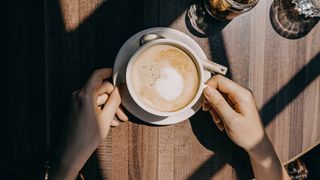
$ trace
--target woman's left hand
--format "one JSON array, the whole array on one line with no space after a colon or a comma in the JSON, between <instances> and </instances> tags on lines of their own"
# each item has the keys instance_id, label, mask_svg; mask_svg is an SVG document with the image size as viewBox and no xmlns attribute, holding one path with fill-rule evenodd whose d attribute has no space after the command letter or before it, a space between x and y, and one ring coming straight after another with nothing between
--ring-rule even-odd
<instances>
[{"instance_id":1,"label":"woman's left hand","mask_svg":"<svg viewBox=\"0 0 320 180\"><path fill-rule=\"evenodd\" d=\"M58 155L57 162L55 162L51 178L56 179L74 179L85 163L100 143L107 135L111 126L118 126L120 122L116 119L127 122L128 118L120 108L121 98L117 87L115 87L109 82L104 80L112 76L112 69L101 69L95 71L81 90L77 91L72 94L72 104L71 111L69 115L66 129ZM114 118L116 114L118 118Z\"/></svg>"}]
</instances>

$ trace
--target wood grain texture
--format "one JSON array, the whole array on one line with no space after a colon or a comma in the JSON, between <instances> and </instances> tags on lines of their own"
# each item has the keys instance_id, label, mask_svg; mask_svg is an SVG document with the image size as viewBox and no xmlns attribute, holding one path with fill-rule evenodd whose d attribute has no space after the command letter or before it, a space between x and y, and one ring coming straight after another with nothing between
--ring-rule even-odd
<instances>
[{"instance_id":1,"label":"wood grain texture","mask_svg":"<svg viewBox=\"0 0 320 180\"><path fill-rule=\"evenodd\" d=\"M193 2L186 0L68 0L47 0L40 4L44 11L35 11L25 3L20 2L18 12L14 17L21 26L13 26L14 40L22 43L14 44L17 54L13 57L16 63L12 65L13 72L7 72L11 75L9 85L11 93L8 97L11 106L16 108L16 112L8 109L7 114L15 114L9 118L11 123L7 123L7 133L11 137L5 141L8 145L7 158L0 164L16 171L30 180L38 174L44 160L52 157L58 145L71 92L81 87L94 69L102 67L112 67L117 53L122 44L132 35L143 29L159 26L175 28L191 36L204 50L208 58L229 67L228 76L235 81L253 92L268 134L281 160L286 161L314 143L320 141L320 26L319 22L304 38L289 40L277 34L270 23L270 7L273 1L262 1L251 11L229 22L212 21L211 28L204 38L193 35L186 25L185 11ZM176 125L160 127L150 126L130 115L130 122L113 129L83 169L87 179L245 179L252 175L247 155L230 141L226 135L215 127L208 114L200 111L190 119ZM9 159L21 161L18 166ZM32 26L34 22L40 23L37 29ZM35 15L39 15L35 22L32 21ZM35 106L27 106L31 100ZM31 31L37 32L29 37ZM28 64L24 57L31 60ZM38 35L39 40L32 41ZM23 82L19 85L11 82ZM35 160L31 167L29 162ZM24 33L20 33L20 28Z\"/></svg>"}]
</instances>

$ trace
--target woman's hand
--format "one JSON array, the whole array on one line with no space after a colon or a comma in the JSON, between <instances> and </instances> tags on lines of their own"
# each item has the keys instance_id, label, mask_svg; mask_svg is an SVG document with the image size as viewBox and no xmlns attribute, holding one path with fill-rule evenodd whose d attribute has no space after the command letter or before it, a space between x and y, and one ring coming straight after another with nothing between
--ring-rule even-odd
<instances>
[{"instance_id":1,"label":"woman's hand","mask_svg":"<svg viewBox=\"0 0 320 180\"><path fill-rule=\"evenodd\" d=\"M112 76L112 69L101 69L95 71L81 90L77 91L72 94L72 105L66 126L66 129L57 158L51 173L52 179L74 179L85 163L100 143L107 135L111 126L115 126L119 125L119 121L115 118L115 114L122 121L127 121L128 117L123 112L120 108L121 99L117 87L114 88L112 84L104 80Z\"/></svg>"},{"instance_id":2,"label":"woman's hand","mask_svg":"<svg viewBox=\"0 0 320 180\"><path fill-rule=\"evenodd\" d=\"M263 137L265 133L263 126L261 122L257 108L251 92L232 81L220 75L216 75L207 82L207 86L204 90L204 94L206 102L205 106L209 107L208 109L212 116L214 121L217 125L220 130L225 129L230 138L238 145L247 150L253 148Z\"/></svg>"},{"instance_id":3,"label":"woman's hand","mask_svg":"<svg viewBox=\"0 0 320 180\"><path fill-rule=\"evenodd\" d=\"M204 108L205 110L209 110L213 118L213 120L217 125L220 130L224 129L230 138L238 145L243 148L248 152L256 179L289 179L288 175L282 165L271 143L266 134L262 124L260 118L252 93L234 82L220 75L216 75L207 82L207 86L204 90L205 101Z\"/></svg>"}]
</instances>

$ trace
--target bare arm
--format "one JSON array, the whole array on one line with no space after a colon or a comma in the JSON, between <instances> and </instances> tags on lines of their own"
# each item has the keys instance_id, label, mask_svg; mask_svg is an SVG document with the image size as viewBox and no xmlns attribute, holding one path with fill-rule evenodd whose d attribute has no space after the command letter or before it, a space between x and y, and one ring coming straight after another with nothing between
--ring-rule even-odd
<instances>
[{"instance_id":1,"label":"bare arm","mask_svg":"<svg viewBox=\"0 0 320 180\"><path fill-rule=\"evenodd\" d=\"M248 151L248 155L249 154L252 166L256 179L260 180L261 179L290 179L286 171L282 165L270 141L266 135L265 135L259 144L255 147L249 150Z\"/></svg>"}]
</instances>

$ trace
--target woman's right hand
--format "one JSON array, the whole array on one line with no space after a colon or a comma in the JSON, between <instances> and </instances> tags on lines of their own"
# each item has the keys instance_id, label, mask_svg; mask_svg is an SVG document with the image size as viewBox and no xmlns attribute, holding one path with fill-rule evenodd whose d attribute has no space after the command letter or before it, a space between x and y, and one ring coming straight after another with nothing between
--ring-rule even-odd
<instances>
[{"instance_id":1,"label":"woman's right hand","mask_svg":"<svg viewBox=\"0 0 320 180\"><path fill-rule=\"evenodd\" d=\"M207 86L204 90L205 104L208 108L203 108L209 110L212 116L214 121L221 130L225 129L229 137L238 145L243 148L248 152L256 179L262 180L266 179L277 179L281 180L284 179L289 180L289 177L282 165L269 139L266 134L261 121L252 93L234 82L220 75L216 75L207 82Z\"/></svg>"},{"instance_id":2,"label":"woman's right hand","mask_svg":"<svg viewBox=\"0 0 320 180\"><path fill-rule=\"evenodd\" d=\"M208 109L219 129L221 130L225 129L230 138L238 145L248 151L261 141L264 137L265 133L252 93L248 90L242 87L236 83L220 75L215 75L207 82L207 86L204 90L204 95L206 102L205 106L209 107Z\"/></svg>"}]
</instances>

